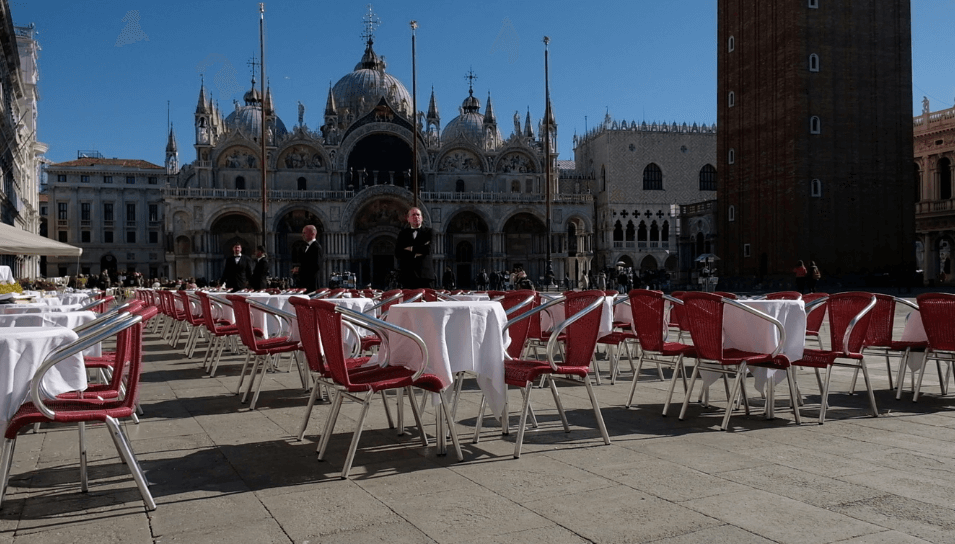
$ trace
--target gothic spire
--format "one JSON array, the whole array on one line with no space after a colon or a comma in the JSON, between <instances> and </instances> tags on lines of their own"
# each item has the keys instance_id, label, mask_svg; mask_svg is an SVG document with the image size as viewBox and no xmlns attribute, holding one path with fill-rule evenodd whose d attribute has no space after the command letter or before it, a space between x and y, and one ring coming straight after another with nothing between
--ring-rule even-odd
<instances>
[{"instance_id":1,"label":"gothic spire","mask_svg":"<svg viewBox=\"0 0 955 544\"><path fill-rule=\"evenodd\" d=\"M484 117L484 121L485 125L496 124L496 118L494 114L492 105L490 92L488 90L488 95L486 107Z\"/></svg>"},{"instance_id":2,"label":"gothic spire","mask_svg":"<svg viewBox=\"0 0 955 544\"><path fill-rule=\"evenodd\" d=\"M208 104L205 91L204 81L202 81L200 89L199 97L196 112L197 114L202 113L207 113L208 109Z\"/></svg>"},{"instance_id":3,"label":"gothic spire","mask_svg":"<svg viewBox=\"0 0 955 544\"><path fill-rule=\"evenodd\" d=\"M431 121L440 122L440 116L438 112L438 108L436 103L436 99L433 86L432 87L431 94L428 108L426 118L427 121Z\"/></svg>"},{"instance_id":4,"label":"gothic spire","mask_svg":"<svg viewBox=\"0 0 955 544\"><path fill-rule=\"evenodd\" d=\"M170 128L169 132L167 145L166 150L167 153L177 153L177 146L175 134L174 129L172 124L170 124Z\"/></svg>"},{"instance_id":5,"label":"gothic spire","mask_svg":"<svg viewBox=\"0 0 955 544\"><path fill-rule=\"evenodd\" d=\"M533 139L534 135L529 108L528 109L525 121L524 136L528 138Z\"/></svg>"},{"instance_id":6,"label":"gothic spire","mask_svg":"<svg viewBox=\"0 0 955 544\"><path fill-rule=\"evenodd\" d=\"M324 116L337 116L337 108L334 96L332 87L330 81Z\"/></svg>"}]
</instances>

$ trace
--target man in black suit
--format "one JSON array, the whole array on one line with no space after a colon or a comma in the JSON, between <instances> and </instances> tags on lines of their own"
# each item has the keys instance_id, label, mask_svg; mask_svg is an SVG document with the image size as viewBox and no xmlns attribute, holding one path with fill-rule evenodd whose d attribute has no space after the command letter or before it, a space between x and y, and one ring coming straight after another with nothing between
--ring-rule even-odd
<instances>
[{"instance_id":1,"label":"man in black suit","mask_svg":"<svg viewBox=\"0 0 955 544\"><path fill-rule=\"evenodd\" d=\"M218 283L223 284L233 292L246 288L253 272L253 265L252 261L249 257L242 254L242 245L237 243L233 247L233 256L226 258L224 269Z\"/></svg>"},{"instance_id":2,"label":"man in black suit","mask_svg":"<svg viewBox=\"0 0 955 544\"><path fill-rule=\"evenodd\" d=\"M396 242L395 256L398 262L399 272L399 278L403 288L409 289L424 288L431 288L435 279L432 263L432 229L423 226L423 216L420 208L414 207L409 210L407 217L409 227L403 229L399 232Z\"/></svg>"},{"instance_id":3,"label":"man in black suit","mask_svg":"<svg viewBox=\"0 0 955 544\"><path fill-rule=\"evenodd\" d=\"M323 257L323 250L321 245L317 240L317 228L313 225L306 225L302 232L302 238L307 244L306 249L302 256L302 261L298 267L293 268L292 273L298 275L297 286L304 289L308 292L316 291L320 283L320 270Z\"/></svg>"},{"instance_id":4,"label":"man in black suit","mask_svg":"<svg viewBox=\"0 0 955 544\"><path fill-rule=\"evenodd\" d=\"M267 255L263 246L257 246L256 253L256 259L250 282L250 288L257 290L261 290L268 287L268 276L269 272Z\"/></svg>"}]
</instances>

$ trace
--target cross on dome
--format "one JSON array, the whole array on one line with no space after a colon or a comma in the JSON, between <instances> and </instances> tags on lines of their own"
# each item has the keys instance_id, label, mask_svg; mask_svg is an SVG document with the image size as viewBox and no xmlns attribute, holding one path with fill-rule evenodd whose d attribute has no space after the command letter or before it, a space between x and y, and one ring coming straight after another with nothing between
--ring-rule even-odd
<instances>
[{"instance_id":1,"label":"cross on dome","mask_svg":"<svg viewBox=\"0 0 955 544\"><path fill-rule=\"evenodd\" d=\"M381 23L380 19L374 14L371 3L367 5L368 11L363 17L364 30L360 36L369 43L373 43L374 31Z\"/></svg>"}]
</instances>

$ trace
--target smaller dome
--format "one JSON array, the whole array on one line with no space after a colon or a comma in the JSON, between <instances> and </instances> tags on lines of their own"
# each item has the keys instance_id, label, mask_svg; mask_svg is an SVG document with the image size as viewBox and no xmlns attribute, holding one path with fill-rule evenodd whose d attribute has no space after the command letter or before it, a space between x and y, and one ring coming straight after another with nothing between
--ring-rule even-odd
<instances>
[{"instance_id":1,"label":"smaller dome","mask_svg":"<svg viewBox=\"0 0 955 544\"><path fill-rule=\"evenodd\" d=\"M462 102L462 110L467 113L471 113L476 112L480 110L481 104L479 99L473 96L473 92Z\"/></svg>"},{"instance_id":2,"label":"smaller dome","mask_svg":"<svg viewBox=\"0 0 955 544\"><path fill-rule=\"evenodd\" d=\"M244 106L240 106L225 119L225 123L229 130L236 130L244 132L256 138L261 134L261 120L262 114L260 105L248 105ZM274 138L282 137L288 133L287 129L282 120L276 116L275 119L275 131Z\"/></svg>"}]
</instances>

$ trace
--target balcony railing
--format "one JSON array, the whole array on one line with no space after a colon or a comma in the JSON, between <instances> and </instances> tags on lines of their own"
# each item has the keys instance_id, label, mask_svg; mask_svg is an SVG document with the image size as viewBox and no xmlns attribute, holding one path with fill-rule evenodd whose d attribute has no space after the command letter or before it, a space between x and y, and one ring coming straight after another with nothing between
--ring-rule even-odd
<instances>
[{"instance_id":1,"label":"balcony railing","mask_svg":"<svg viewBox=\"0 0 955 544\"><path fill-rule=\"evenodd\" d=\"M420 199L427 202L503 202L544 203L544 196L539 194L490 192L421 192ZM261 200L260 190L249 190L214 188L190 188L166 187L162 189L165 198L208 199ZM268 196L270 200L283 201L347 201L355 195L356 191L311 191L289 190L270 190ZM567 203L591 203L594 195L586 194L555 194L554 202Z\"/></svg>"}]
</instances>

